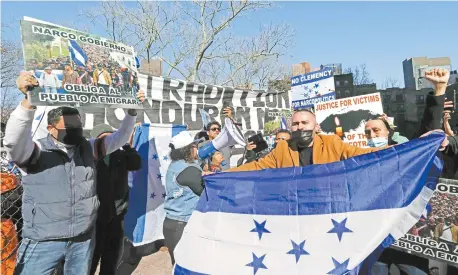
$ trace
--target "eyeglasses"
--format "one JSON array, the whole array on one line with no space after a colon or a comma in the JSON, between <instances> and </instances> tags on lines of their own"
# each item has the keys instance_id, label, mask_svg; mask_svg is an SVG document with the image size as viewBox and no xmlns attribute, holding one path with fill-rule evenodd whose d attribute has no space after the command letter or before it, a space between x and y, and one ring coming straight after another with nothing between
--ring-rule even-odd
<instances>
[{"instance_id":1,"label":"eyeglasses","mask_svg":"<svg viewBox=\"0 0 458 275\"><path fill-rule=\"evenodd\" d=\"M221 128L211 128L210 131L215 131L213 132L220 131L221 131Z\"/></svg>"}]
</instances>

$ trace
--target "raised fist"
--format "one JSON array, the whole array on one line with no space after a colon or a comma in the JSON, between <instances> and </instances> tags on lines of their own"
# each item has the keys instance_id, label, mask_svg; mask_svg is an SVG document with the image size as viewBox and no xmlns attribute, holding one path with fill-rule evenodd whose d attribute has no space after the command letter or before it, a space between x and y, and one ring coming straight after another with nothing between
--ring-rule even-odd
<instances>
[{"instance_id":1,"label":"raised fist","mask_svg":"<svg viewBox=\"0 0 458 275\"><path fill-rule=\"evenodd\" d=\"M16 81L17 87L22 93L26 95L28 91L29 88L34 86L38 86L39 84L36 78L29 72L21 72L19 76Z\"/></svg>"},{"instance_id":2,"label":"raised fist","mask_svg":"<svg viewBox=\"0 0 458 275\"><path fill-rule=\"evenodd\" d=\"M434 69L425 72L425 78L435 85L442 84L447 85L448 81L449 81L450 75L449 71L446 69L438 68L440 69Z\"/></svg>"}]
</instances>

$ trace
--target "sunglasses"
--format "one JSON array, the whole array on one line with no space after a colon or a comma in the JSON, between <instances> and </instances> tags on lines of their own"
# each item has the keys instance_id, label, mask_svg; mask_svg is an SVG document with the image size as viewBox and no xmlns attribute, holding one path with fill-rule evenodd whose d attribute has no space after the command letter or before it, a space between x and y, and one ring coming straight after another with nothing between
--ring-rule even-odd
<instances>
[{"instance_id":1,"label":"sunglasses","mask_svg":"<svg viewBox=\"0 0 458 275\"><path fill-rule=\"evenodd\" d=\"M212 128L209 130L214 132L217 131L221 131L221 128Z\"/></svg>"}]
</instances>

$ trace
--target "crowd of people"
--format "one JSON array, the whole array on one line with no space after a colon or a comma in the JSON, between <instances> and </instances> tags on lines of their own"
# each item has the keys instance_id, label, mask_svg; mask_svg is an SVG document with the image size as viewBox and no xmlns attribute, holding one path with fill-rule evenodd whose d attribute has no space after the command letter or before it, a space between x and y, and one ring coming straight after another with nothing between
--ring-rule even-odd
<instances>
[{"instance_id":1,"label":"crowd of people","mask_svg":"<svg viewBox=\"0 0 458 275\"><path fill-rule=\"evenodd\" d=\"M5 130L4 144L10 161L24 172L22 179L22 241L14 260L15 274L93 274L100 264L100 274L127 274L118 273L121 267L120 260L124 240L123 221L129 202L128 172L142 168L141 159L131 143L135 128L136 110L129 110L117 131L106 124L94 126L89 141L83 137L82 121L78 110L70 107L60 107L49 111L47 122L48 136L34 142L31 133L35 110L26 96L11 115ZM314 111L302 109L294 112L290 129L279 130L275 136L275 144L272 149L256 150L260 143L249 142L243 157L234 168L230 166L231 147L215 150L205 159L199 158L199 150L219 137L223 126L215 120L206 125L198 139L188 131L182 131L170 140L170 162L165 179L165 220L163 226L164 242L174 263L174 251L205 187L202 176L213 173L245 171L314 165L340 161L400 144L409 141L404 137L400 136L384 115L367 122L365 127L369 148L363 148L346 144L337 135L321 135ZM434 85L434 93L428 96L424 117L416 137L426 136L441 128L445 102L444 95L449 75L448 71L440 69L427 72L426 77ZM457 222L455 216L452 221L438 216L449 211L456 211L457 201L447 202L451 205L443 206L442 199L432 203L439 224L452 224ZM442 155L454 158L458 153L458 143L453 135L444 138L440 150ZM18 89L25 94L30 87L41 85L30 73L22 72L17 81ZM103 64L94 70L92 83L103 84L105 75L99 76L95 71L108 69ZM75 81L77 73L71 67L64 70L68 73L65 81ZM226 108L224 112L227 118L232 119L232 108ZM135 94L141 102L145 101L143 90ZM437 224L433 231L443 236L444 227L437 229ZM437 195L445 201L450 198Z\"/></svg>"},{"instance_id":2,"label":"crowd of people","mask_svg":"<svg viewBox=\"0 0 458 275\"><path fill-rule=\"evenodd\" d=\"M436 240L437 241L442 241L458 244L458 196L445 193L436 192L430 202L431 210L426 217L422 217L412 228L409 233L413 235Z\"/></svg>"},{"instance_id":3,"label":"crowd of people","mask_svg":"<svg viewBox=\"0 0 458 275\"><path fill-rule=\"evenodd\" d=\"M33 71L39 79L40 85L46 93L55 93L66 84L75 84L117 88L127 95L135 95L139 89L138 73L130 69L133 65L130 60L123 57L124 66L110 56L110 51L101 47L97 47L87 44L82 44L82 48L85 52L87 56L87 63L83 66L77 66L68 56L64 56L53 58L46 58L41 61L35 58L28 60L26 68L30 71Z\"/></svg>"}]
</instances>

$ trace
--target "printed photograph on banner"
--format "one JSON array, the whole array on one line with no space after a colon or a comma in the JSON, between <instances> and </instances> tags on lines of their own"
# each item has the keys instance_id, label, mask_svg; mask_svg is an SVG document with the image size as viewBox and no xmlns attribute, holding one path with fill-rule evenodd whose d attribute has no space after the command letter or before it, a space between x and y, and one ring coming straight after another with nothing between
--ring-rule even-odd
<instances>
[{"instance_id":1,"label":"printed photograph on banner","mask_svg":"<svg viewBox=\"0 0 458 275\"><path fill-rule=\"evenodd\" d=\"M136 98L136 94L139 89L137 66L133 47L68 28L28 17L21 21L21 28L25 70L33 73L39 82L39 86L30 91L30 99L33 105L58 106L62 105L71 106L82 106L125 108L141 108L141 104Z\"/></svg>"},{"instance_id":2,"label":"printed photograph on banner","mask_svg":"<svg viewBox=\"0 0 458 275\"><path fill-rule=\"evenodd\" d=\"M299 109L312 108L317 103L324 102L336 99L335 94L335 87L333 74L333 70L329 68L324 68L324 69L306 74L295 76L291 78L291 89L292 107L295 109Z\"/></svg>"},{"instance_id":3,"label":"printed photograph on banner","mask_svg":"<svg viewBox=\"0 0 458 275\"><path fill-rule=\"evenodd\" d=\"M400 239L392 246L398 249L437 260L451 263L458 264L458 180L441 179L438 183L433 195L420 219L403 238Z\"/></svg>"},{"instance_id":4,"label":"printed photograph on banner","mask_svg":"<svg viewBox=\"0 0 458 275\"><path fill-rule=\"evenodd\" d=\"M380 93L374 93L360 96L346 98L315 104L315 111L317 122L320 126L323 134L335 134L342 138L343 141L352 145L362 147L367 147L367 140L365 132L365 123L369 120L377 118L383 114L383 108Z\"/></svg>"},{"instance_id":5,"label":"printed photograph on banner","mask_svg":"<svg viewBox=\"0 0 458 275\"><path fill-rule=\"evenodd\" d=\"M290 129L291 125L292 118L292 114L291 110L290 110L267 109L265 114L264 125L264 136L267 136L274 135L281 129Z\"/></svg>"}]
</instances>

